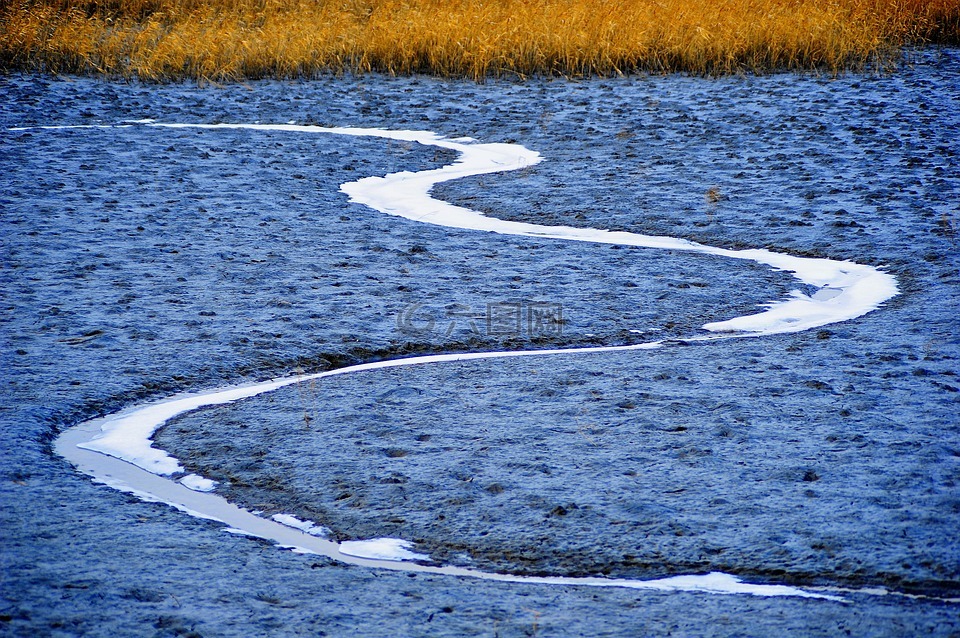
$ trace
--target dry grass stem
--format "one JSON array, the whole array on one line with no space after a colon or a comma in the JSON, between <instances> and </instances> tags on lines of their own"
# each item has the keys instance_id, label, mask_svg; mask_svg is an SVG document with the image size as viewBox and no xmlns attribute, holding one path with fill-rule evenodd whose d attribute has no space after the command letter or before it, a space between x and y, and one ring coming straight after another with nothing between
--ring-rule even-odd
<instances>
[{"instance_id":1,"label":"dry grass stem","mask_svg":"<svg viewBox=\"0 0 960 638\"><path fill-rule=\"evenodd\" d=\"M155 80L190 78L213 80L268 77L309 77L325 73L422 73L480 79L500 75L550 75L579 76L681 71L699 74L721 74L821 68L834 73L846 69L881 68L896 62L901 46L929 42L960 43L960 0L618 0L39 0L0 0L0 68L63 73L91 73Z\"/></svg>"}]
</instances>

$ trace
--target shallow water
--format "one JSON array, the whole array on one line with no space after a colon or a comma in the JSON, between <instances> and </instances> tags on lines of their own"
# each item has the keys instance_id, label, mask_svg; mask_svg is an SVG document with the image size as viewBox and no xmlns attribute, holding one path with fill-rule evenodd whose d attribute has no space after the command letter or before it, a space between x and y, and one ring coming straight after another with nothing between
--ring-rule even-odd
<instances>
[{"instance_id":1,"label":"shallow water","mask_svg":"<svg viewBox=\"0 0 960 638\"><path fill-rule=\"evenodd\" d=\"M428 193L437 183L477 175L524 169L542 161L539 154L516 144L482 144L469 139L450 140L425 132L346 128L324 128L294 125L232 124L196 125L143 121L136 124L164 129L247 130L305 135L343 135L409 141L458 151L456 162L430 171L392 173L384 177L366 177L340 186L350 199L385 214L457 231L491 232L502 237L528 237L552 243L563 242L626 246L751 261L791 273L799 285L816 290L812 295L795 289L787 299L768 302L763 311L703 325L702 330L713 334L691 334L682 344L701 345L729 339L754 339L813 330L860 317L883 306L899 292L896 278L878 269L854 262L792 256L761 249L725 250L675 238L565 226L545 226L500 220L432 198ZM164 502L200 518L220 521L237 533L258 537L298 551L355 563L354 557L396 561L437 562L430 555L411 552L412 542L391 537L333 542L311 533L321 524L279 512L258 519L226 502L221 496L204 494L216 490L220 481L185 472L179 460L151 443L154 433L168 422L199 409L235 403L295 385L301 397L308 391L323 394L326 380L334 376L371 375L383 369L438 366L522 357L591 356L658 349L674 342L657 340L635 345L460 353L391 359L244 386L229 386L206 393L187 393L82 423L58 436L54 449L94 479L153 502ZM816 596L790 587L742 584L733 576L712 571L708 576L693 574L674 578L639 580L551 577L536 581L564 585L616 586L773 595ZM427 573L470 576L502 581L510 577L494 572L419 565L371 563L367 566ZM138 476L132 468L120 468L106 455L134 465L149 474L172 477L165 485L149 475ZM290 456L294 459L322 448L308 438ZM573 502L566 507L559 505L547 515L565 516L581 506ZM449 504L458 509L459 501L426 509L443 521ZM406 457L408 450L393 448L384 451L389 458ZM510 556L515 550L508 543L493 550ZM486 489L498 495L505 490L499 482ZM63 131L59 126L23 130ZM304 532L291 542L291 527ZM617 407L632 408L632 403L621 402ZM609 567L600 567L592 572L609 572ZM395 475L389 483L404 483ZM607 481L601 476L594 479L600 485ZM510 579L528 583L529 577ZM670 569L659 563L656 570ZM303 415L308 427L311 416Z\"/></svg>"}]
</instances>

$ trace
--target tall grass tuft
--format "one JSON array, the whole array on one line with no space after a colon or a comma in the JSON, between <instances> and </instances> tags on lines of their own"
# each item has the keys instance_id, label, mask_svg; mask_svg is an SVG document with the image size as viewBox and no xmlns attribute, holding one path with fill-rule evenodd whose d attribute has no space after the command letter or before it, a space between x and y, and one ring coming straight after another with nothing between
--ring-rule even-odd
<instances>
[{"instance_id":1,"label":"tall grass tuft","mask_svg":"<svg viewBox=\"0 0 960 638\"><path fill-rule=\"evenodd\" d=\"M500 75L553 75L578 76L677 71L710 74L815 69L837 72L847 69L882 68L895 63L902 46L932 42L960 44L960 0L580 0L0 0L0 68L65 73L94 73L154 80L185 78L216 80L267 77L308 77L331 72L426 73L477 79Z\"/></svg>"}]
</instances>

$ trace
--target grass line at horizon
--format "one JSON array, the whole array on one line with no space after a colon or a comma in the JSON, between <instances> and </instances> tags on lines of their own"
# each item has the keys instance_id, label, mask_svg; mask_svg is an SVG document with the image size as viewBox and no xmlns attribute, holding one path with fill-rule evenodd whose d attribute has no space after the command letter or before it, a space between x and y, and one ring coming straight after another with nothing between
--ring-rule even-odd
<instances>
[{"instance_id":1,"label":"grass line at horizon","mask_svg":"<svg viewBox=\"0 0 960 638\"><path fill-rule=\"evenodd\" d=\"M282 78L311 77L326 73L426 74L477 79L501 75L606 76L642 72L684 72L707 75L788 70L880 70L896 64L902 46L926 43L960 44L960 0L723 0L707 3L690 0L406 0L0 0L0 69L133 77L149 80L195 79L216 81L267 77Z\"/></svg>"}]
</instances>

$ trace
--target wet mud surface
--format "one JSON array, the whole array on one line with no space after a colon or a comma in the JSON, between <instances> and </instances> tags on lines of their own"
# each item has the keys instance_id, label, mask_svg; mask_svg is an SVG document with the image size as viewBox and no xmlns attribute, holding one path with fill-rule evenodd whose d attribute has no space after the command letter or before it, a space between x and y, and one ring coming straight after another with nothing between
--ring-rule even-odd
<instances>
[{"instance_id":1,"label":"wet mud surface","mask_svg":"<svg viewBox=\"0 0 960 638\"><path fill-rule=\"evenodd\" d=\"M950 634L958 630L956 606L933 600L854 594L851 603L522 586L373 572L291 554L90 483L49 452L50 437L76 420L175 392L410 353L628 343L695 334L700 324L741 314L794 288L790 276L750 264L650 250L576 245L453 231L391 218L347 202L338 185L361 176L441 166L453 157L436 149L380 140L249 132L131 128L8 131L13 126L118 124L129 119L190 122L287 122L416 129L524 144L547 159L529 170L441 184L435 195L503 218L668 235L729 247L761 247L886 265L901 281L902 294L868 317L815 332L627 353L420 366L331 379L180 417L157 440L189 467L221 482L221 492L251 508L315 518L341 538L400 536L444 562L517 572L645 577L720 569L762 582L883 587L953 597L960 588L960 515L958 190L960 55L929 51L890 77L649 78L473 84L418 78L351 78L220 87L158 86L17 76L0 77L3 346L0 524L5 539L0 626L13 635L99 635L398 634L473 635L764 634L784 629L811 635ZM562 307L562 324L488 324L505 305Z\"/></svg>"}]
</instances>

